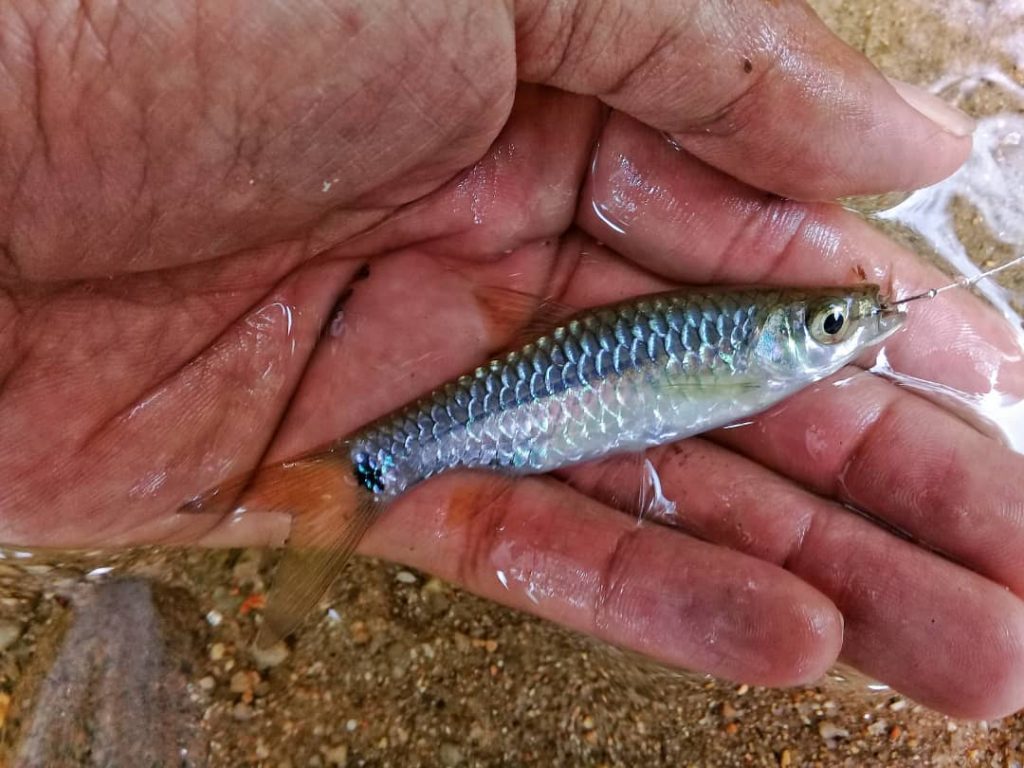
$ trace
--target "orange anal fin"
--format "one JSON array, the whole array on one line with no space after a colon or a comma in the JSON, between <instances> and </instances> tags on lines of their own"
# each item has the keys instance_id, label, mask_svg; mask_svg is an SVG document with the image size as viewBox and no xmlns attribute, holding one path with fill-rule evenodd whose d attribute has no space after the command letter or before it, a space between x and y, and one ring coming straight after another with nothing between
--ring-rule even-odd
<instances>
[{"instance_id":1,"label":"orange anal fin","mask_svg":"<svg viewBox=\"0 0 1024 768\"><path fill-rule=\"evenodd\" d=\"M475 298L495 336L509 340L506 346L511 350L525 345L550 332L580 310L551 299L547 299L525 292L497 286L478 286L474 291Z\"/></svg>"}]
</instances>

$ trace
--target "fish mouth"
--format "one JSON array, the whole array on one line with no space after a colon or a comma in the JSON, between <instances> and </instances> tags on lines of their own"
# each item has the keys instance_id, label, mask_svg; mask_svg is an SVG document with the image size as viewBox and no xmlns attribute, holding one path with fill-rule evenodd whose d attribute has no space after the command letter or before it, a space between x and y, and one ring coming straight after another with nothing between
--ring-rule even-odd
<instances>
[{"instance_id":1,"label":"fish mouth","mask_svg":"<svg viewBox=\"0 0 1024 768\"><path fill-rule=\"evenodd\" d=\"M896 307L886 307L879 310L876 315L877 327L878 331L876 340L881 340L890 336L902 327L907 317L906 310L901 310Z\"/></svg>"}]
</instances>

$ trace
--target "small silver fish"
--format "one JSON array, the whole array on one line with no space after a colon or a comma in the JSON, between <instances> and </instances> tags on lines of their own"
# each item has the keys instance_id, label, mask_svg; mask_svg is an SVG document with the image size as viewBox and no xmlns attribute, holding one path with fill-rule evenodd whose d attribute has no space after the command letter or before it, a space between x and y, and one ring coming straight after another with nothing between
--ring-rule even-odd
<instances>
[{"instance_id":1,"label":"small silver fish","mask_svg":"<svg viewBox=\"0 0 1024 768\"><path fill-rule=\"evenodd\" d=\"M291 632L325 592L382 506L426 479L456 468L488 469L515 475L542 473L615 453L634 452L691 436L754 415L834 372L899 329L905 317L903 310L882 300L878 286L808 289L751 288L678 290L583 311L546 333L320 451L261 471L233 487L221 486L192 503L192 509L207 511L219 500L247 510L290 511L294 519L292 535L267 606L260 643L273 642Z\"/></svg>"}]
</instances>

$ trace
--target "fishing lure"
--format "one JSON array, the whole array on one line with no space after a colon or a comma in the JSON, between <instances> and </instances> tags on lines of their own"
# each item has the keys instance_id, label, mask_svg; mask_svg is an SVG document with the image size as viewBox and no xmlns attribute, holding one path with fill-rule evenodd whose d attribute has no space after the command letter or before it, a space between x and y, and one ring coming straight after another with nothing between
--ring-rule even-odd
<instances>
[{"instance_id":1,"label":"fishing lure","mask_svg":"<svg viewBox=\"0 0 1024 768\"><path fill-rule=\"evenodd\" d=\"M513 475L541 473L612 454L640 451L719 427L760 412L834 372L899 329L906 315L900 305L884 303L877 286L803 289L747 288L678 290L583 311L505 354L335 443L208 492L188 505L190 511L282 511L292 514L292 534L269 598L258 643L270 644L292 632L325 593L371 523L389 502L427 479L456 468L487 469Z\"/></svg>"}]
</instances>

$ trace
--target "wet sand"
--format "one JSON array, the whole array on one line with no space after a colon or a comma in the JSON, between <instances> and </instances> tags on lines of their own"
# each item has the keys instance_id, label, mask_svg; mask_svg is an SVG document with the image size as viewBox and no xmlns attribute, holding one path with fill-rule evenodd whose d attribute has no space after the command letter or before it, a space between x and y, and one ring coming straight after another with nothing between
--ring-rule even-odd
<instances>
[{"instance_id":1,"label":"wet sand","mask_svg":"<svg viewBox=\"0 0 1024 768\"><path fill-rule=\"evenodd\" d=\"M234 551L207 553L142 553L119 557L112 575L97 574L83 586L81 574L111 558L64 567L32 560L29 572L0 563L0 764L47 765L103 765L318 766L601 765L703 766L1021 765L1024 718L968 725L937 716L892 693L868 693L861 682L785 691L753 689L673 674L542 622L472 597L436 580L392 565L363 560L354 563L318 616L293 644L255 658L247 651L273 562L272 554ZM914 4L820 0L815 4L833 27L893 76L929 85L956 68L993 67L1024 87L1024 74L1009 56L990 45L1001 27L995 4L976 18L952 10L974 4L951 2L947 19ZM1007 249L973 207L962 204L955 214L957 232L979 261L1004 257ZM1019 97L997 83L973 90L965 104L979 116L1024 109ZM153 589L108 582L132 574L153 579ZM143 733L143 713L160 724L160 733ZM902 233L915 247L927 252L927 243ZM160 705L145 693L162 691Z\"/></svg>"}]
</instances>

